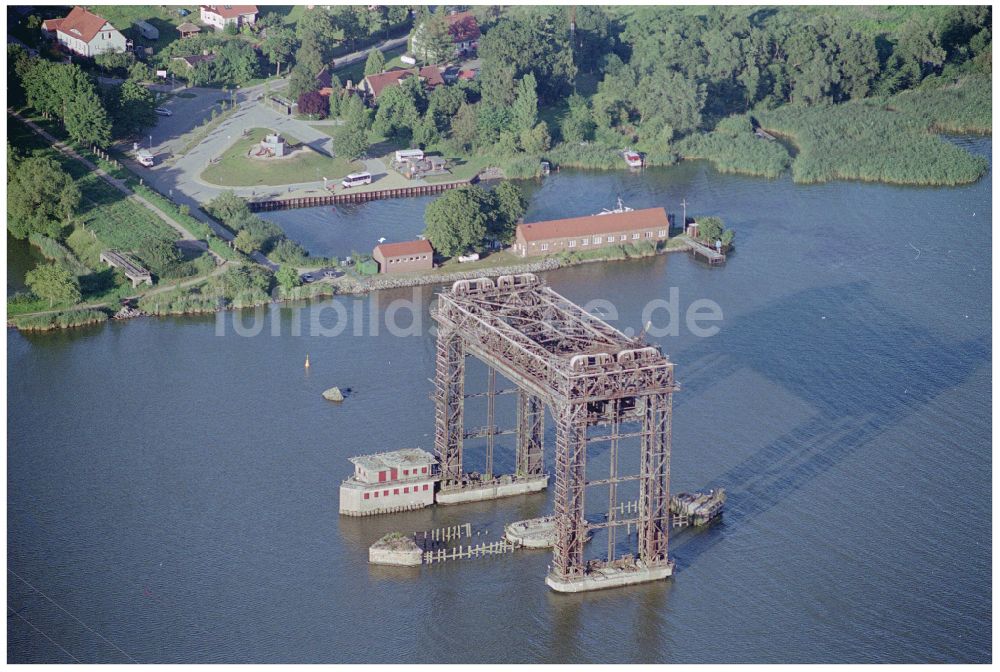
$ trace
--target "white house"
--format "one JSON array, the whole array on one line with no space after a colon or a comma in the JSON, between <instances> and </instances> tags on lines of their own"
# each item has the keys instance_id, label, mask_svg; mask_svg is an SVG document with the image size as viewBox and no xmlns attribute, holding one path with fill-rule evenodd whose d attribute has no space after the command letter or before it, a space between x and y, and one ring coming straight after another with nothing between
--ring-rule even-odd
<instances>
[{"instance_id":1,"label":"white house","mask_svg":"<svg viewBox=\"0 0 1000 672\"><path fill-rule=\"evenodd\" d=\"M77 5L64 19L50 19L43 22L42 27L43 31L52 36L65 48L81 56L93 57L106 52L124 52L127 48L126 38L105 19Z\"/></svg>"},{"instance_id":2,"label":"white house","mask_svg":"<svg viewBox=\"0 0 1000 672\"><path fill-rule=\"evenodd\" d=\"M258 8L254 5L201 5L200 10L200 18L201 22L212 27L216 30L222 30L228 25L235 25L236 29L240 29L245 24L253 25L256 21L258 14Z\"/></svg>"}]
</instances>

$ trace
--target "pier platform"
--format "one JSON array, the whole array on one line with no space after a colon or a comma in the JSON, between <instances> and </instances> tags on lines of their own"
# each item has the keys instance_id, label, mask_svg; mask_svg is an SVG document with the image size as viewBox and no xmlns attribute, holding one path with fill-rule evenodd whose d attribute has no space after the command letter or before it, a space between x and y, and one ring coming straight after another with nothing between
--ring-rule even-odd
<instances>
[{"instance_id":1,"label":"pier platform","mask_svg":"<svg viewBox=\"0 0 1000 672\"><path fill-rule=\"evenodd\" d=\"M543 491L548 485L549 476L545 475L530 477L516 477L507 475L487 481L467 481L457 486L444 486L436 493L435 500L438 505L448 505L488 500Z\"/></svg>"},{"instance_id":2,"label":"pier platform","mask_svg":"<svg viewBox=\"0 0 1000 672\"><path fill-rule=\"evenodd\" d=\"M564 578L550 572L546 577L545 582L554 591L564 593L577 593L638 584L665 579L673 575L674 562L651 567L646 566L640 561L636 561L635 565L626 567L606 566L589 571L584 576L575 578Z\"/></svg>"}]
</instances>

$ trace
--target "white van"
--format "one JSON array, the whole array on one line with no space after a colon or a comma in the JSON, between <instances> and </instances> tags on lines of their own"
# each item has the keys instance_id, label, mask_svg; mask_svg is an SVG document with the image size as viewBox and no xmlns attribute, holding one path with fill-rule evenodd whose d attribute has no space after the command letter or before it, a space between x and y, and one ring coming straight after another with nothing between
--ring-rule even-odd
<instances>
[{"instance_id":1,"label":"white van","mask_svg":"<svg viewBox=\"0 0 1000 672\"><path fill-rule=\"evenodd\" d=\"M153 155L146 149L138 149L136 152L136 159L139 164L146 167L152 167L155 163Z\"/></svg>"},{"instance_id":2,"label":"white van","mask_svg":"<svg viewBox=\"0 0 1000 672\"><path fill-rule=\"evenodd\" d=\"M372 180L372 175L368 172L350 174L343 179L342 184L343 188L347 189L353 187L371 184Z\"/></svg>"}]
</instances>

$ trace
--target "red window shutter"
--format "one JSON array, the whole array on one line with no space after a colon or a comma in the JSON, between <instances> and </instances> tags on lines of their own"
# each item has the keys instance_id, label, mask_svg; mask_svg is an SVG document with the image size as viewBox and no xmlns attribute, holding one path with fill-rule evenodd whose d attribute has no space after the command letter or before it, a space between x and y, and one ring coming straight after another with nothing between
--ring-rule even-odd
<instances>
[{"instance_id":1,"label":"red window shutter","mask_svg":"<svg viewBox=\"0 0 1000 672\"><path fill-rule=\"evenodd\" d=\"M379 479L378 477L379 482L383 482L386 481L387 472L383 471L380 471L379 474Z\"/></svg>"},{"instance_id":2,"label":"red window shutter","mask_svg":"<svg viewBox=\"0 0 1000 672\"><path fill-rule=\"evenodd\" d=\"M400 494L399 493L399 489L397 488L393 490L393 494L396 495Z\"/></svg>"},{"instance_id":3,"label":"red window shutter","mask_svg":"<svg viewBox=\"0 0 1000 672\"><path fill-rule=\"evenodd\" d=\"M422 473L427 473L427 468L426 466L422 468Z\"/></svg>"},{"instance_id":4,"label":"red window shutter","mask_svg":"<svg viewBox=\"0 0 1000 672\"><path fill-rule=\"evenodd\" d=\"M397 469L393 468L391 470L391 480L396 480L398 477L398 473Z\"/></svg>"},{"instance_id":5,"label":"red window shutter","mask_svg":"<svg viewBox=\"0 0 1000 672\"><path fill-rule=\"evenodd\" d=\"M368 500L370 496L367 492L363 494L363 499Z\"/></svg>"},{"instance_id":6,"label":"red window shutter","mask_svg":"<svg viewBox=\"0 0 1000 672\"><path fill-rule=\"evenodd\" d=\"M389 496L389 492L390 491L386 490L383 492L383 496Z\"/></svg>"},{"instance_id":7,"label":"red window shutter","mask_svg":"<svg viewBox=\"0 0 1000 672\"><path fill-rule=\"evenodd\" d=\"M409 489L410 488L406 487L404 489L404 494L409 494Z\"/></svg>"},{"instance_id":8,"label":"red window shutter","mask_svg":"<svg viewBox=\"0 0 1000 672\"><path fill-rule=\"evenodd\" d=\"M374 493L374 497L377 498L379 497L379 495L378 491L375 491Z\"/></svg>"},{"instance_id":9,"label":"red window shutter","mask_svg":"<svg viewBox=\"0 0 1000 672\"><path fill-rule=\"evenodd\" d=\"M409 470L405 469L404 468L403 475L405 476L409 475Z\"/></svg>"},{"instance_id":10,"label":"red window shutter","mask_svg":"<svg viewBox=\"0 0 1000 672\"><path fill-rule=\"evenodd\" d=\"M424 484L423 486L423 490L426 491L428 490L428 484Z\"/></svg>"}]
</instances>

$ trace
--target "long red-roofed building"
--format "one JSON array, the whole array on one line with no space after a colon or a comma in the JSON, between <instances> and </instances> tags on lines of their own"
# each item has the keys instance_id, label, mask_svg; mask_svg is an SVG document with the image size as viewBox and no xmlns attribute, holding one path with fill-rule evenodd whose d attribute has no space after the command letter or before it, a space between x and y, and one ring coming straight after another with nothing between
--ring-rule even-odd
<instances>
[{"instance_id":1,"label":"long red-roofed building","mask_svg":"<svg viewBox=\"0 0 1000 672\"><path fill-rule=\"evenodd\" d=\"M517 225L513 252L523 257L539 256L567 251L574 252L604 247L641 243L656 243L668 239L670 224L664 207L650 208Z\"/></svg>"},{"instance_id":2,"label":"long red-roofed building","mask_svg":"<svg viewBox=\"0 0 1000 672\"><path fill-rule=\"evenodd\" d=\"M400 273L421 270L428 270L433 268L433 249L427 239L394 243L384 243L375 247L372 254L373 259L379 263L379 273Z\"/></svg>"}]
</instances>

